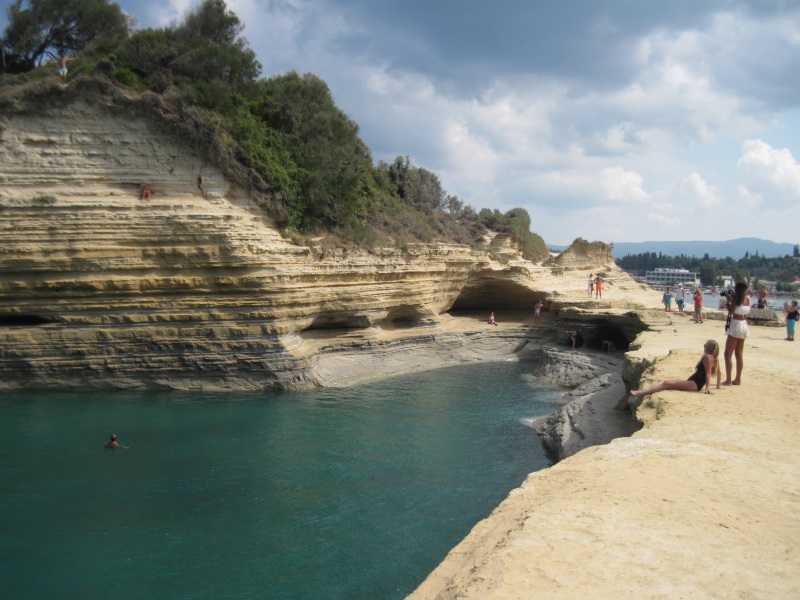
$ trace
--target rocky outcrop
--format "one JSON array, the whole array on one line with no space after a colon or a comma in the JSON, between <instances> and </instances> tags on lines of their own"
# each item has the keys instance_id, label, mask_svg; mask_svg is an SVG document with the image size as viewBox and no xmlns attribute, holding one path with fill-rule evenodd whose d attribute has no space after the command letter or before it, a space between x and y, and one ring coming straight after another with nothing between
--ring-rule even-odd
<instances>
[{"instance_id":1,"label":"rocky outcrop","mask_svg":"<svg viewBox=\"0 0 800 600\"><path fill-rule=\"evenodd\" d=\"M574 266L583 267L588 264L602 265L613 262L611 254L611 247L601 242L590 242L581 238L576 238L569 248L555 256L549 261L553 264L563 267L572 267Z\"/></svg>"},{"instance_id":2,"label":"rocky outcrop","mask_svg":"<svg viewBox=\"0 0 800 600\"><path fill-rule=\"evenodd\" d=\"M588 447L607 443L614 439L630 435L641 426L626 403L628 394L622 375L623 358L613 353L582 353L552 348L543 348L533 373L538 379L571 389L563 397L565 404L551 415L535 420L532 425L545 446L555 459L562 460Z\"/></svg>"},{"instance_id":3,"label":"rocky outcrop","mask_svg":"<svg viewBox=\"0 0 800 600\"><path fill-rule=\"evenodd\" d=\"M147 387L236 389L293 388L339 383L334 366L345 356L392 356L402 346L409 355L424 347L439 347L438 362L465 360L459 349L479 339L513 353L533 340L538 344L559 341L559 324L532 334L519 319L515 342L506 344L509 331L487 331L482 320L489 311L527 316L538 299L548 303L551 316L562 311L572 319L589 319L568 289L586 276L524 261L503 235L490 240L488 253L457 244L419 244L368 251L329 249L320 241L299 245L283 238L248 192L231 183L222 170L156 120L135 112L111 97L93 101L66 95L30 109L20 105L4 116L0 133L0 373L0 387ZM594 315L585 323L598 341L608 323L625 320L611 309L607 318ZM619 273L618 291L635 285L610 262L605 268ZM153 190L152 199L141 200L138 190L147 181ZM452 320L464 316L472 326L453 329ZM623 346L634 337L614 327ZM597 270L601 263L585 261L584 268Z\"/></svg>"}]
</instances>

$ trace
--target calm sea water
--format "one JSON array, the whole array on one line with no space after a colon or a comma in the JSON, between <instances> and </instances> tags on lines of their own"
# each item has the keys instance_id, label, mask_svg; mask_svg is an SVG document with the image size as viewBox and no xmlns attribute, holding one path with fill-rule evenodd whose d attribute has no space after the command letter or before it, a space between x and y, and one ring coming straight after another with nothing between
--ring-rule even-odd
<instances>
[{"instance_id":1,"label":"calm sea water","mask_svg":"<svg viewBox=\"0 0 800 600\"><path fill-rule=\"evenodd\" d=\"M3 598L171 598L392 599L408 595L479 520L487 516L528 473L550 465L535 433L520 420L552 412L561 394L526 377L530 364L509 362L437 370L350 388L306 392L235 395L160 393L14 393L0 397L0 588ZM104 450L103 446L110 432L131 449Z\"/></svg>"}]
</instances>

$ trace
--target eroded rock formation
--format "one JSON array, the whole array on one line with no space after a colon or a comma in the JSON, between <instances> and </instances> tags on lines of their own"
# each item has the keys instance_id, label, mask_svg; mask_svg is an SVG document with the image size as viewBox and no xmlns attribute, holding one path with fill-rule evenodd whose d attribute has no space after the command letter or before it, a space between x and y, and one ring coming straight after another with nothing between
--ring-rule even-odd
<instances>
[{"instance_id":1,"label":"eroded rock formation","mask_svg":"<svg viewBox=\"0 0 800 600\"><path fill-rule=\"evenodd\" d=\"M154 119L130 112L123 102L87 100L66 96L32 108L18 107L4 117L0 131L0 228L3 242L0 257L0 379L2 387L144 387L257 389L271 387L288 388L342 382L332 365L350 352L391 353L434 341L460 358L468 335L447 328L452 315L481 315L487 310L528 311L541 298L556 312L576 305L558 290L570 285L569 269L610 263L610 253L587 254L555 268L525 262L501 235L490 241L489 253L454 244L420 244L370 251L324 250L313 243L301 246L284 239L248 194L228 181L223 172ZM498 338L505 352L515 352L529 340L551 341L559 335L554 328L531 332L522 327L515 332L483 331L477 336L495 350ZM149 200L140 198L141 185L148 182L153 193Z\"/></svg>"}]
</instances>

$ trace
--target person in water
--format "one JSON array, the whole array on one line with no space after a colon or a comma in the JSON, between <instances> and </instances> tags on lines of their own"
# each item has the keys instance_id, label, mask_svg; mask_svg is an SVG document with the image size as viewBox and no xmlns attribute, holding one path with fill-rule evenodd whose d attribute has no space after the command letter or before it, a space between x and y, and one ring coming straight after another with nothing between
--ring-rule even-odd
<instances>
[{"instance_id":1,"label":"person in water","mask_svg":"<svg viewBox=\"0 0 800 600\"><path fill-rule=\"evenodd\" d=\"M119 448L123 448L128 449L128 447L120 444L117 440L117 436L115 434L111 434L109 441L106 443L105 447L111 449Z\"/></svg>"},{"instance_id":2,"label":"person in water","mask_svg":"<svg viewBox=\"0 0 800 600\"><path fill-rule=\"evenodd\" d=\"M694 373L686 380L668 380L648 389L631 391L631 395L640 398L664 390L701 391L705 386L705 393L712 394L710 387L712 377L716 374L716 389L720 389L720 382L721 378L718 358L719 352L719 344L713 340L708 340L704 345L704 354L702 358L697 364Z\"/></svg>"}]
</instances>

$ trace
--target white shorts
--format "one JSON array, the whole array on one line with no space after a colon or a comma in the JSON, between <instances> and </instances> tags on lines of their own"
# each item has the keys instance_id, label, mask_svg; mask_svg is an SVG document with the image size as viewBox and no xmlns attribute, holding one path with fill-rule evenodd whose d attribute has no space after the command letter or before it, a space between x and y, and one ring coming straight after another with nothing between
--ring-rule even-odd
<instances>
[{"instance_id":1,"label":"white shorts","mask_svg":"<svg viewBox=\"0 0 800 600\"><path fill-rule=\"evenodd\" d=\"M746 320L742 320L732 319L728 330L727 335L740 339L744 339L748 336L749 332L748 325Z\"/></svg>"}]
</instances>

